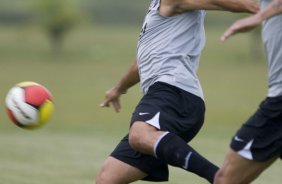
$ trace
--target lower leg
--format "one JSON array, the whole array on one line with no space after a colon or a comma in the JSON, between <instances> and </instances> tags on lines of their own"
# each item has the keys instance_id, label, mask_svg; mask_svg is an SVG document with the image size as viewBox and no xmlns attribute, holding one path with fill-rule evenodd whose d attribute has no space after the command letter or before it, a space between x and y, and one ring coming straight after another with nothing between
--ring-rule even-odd
<instances>
[{"instance_id":1,"label":"lower leg","mask_svg":"<svg viewBox=\"0 0 282 184\"><path fill-rule=\"evenodd\" d=\"M129 141L132 148L138 151L143 153L152 155L164 160L170 165L177 167L179 167L196 174L206 179L211 183L213 183L214 176L218 169L218 167L213 164L199 154L192 148L182 139L175 134L158 131L153 127L143 122L136 122L132 125L129 136Z\"/></svg>"},{"instance_id":2,"label":"lower leg","mask_svg":"<svg viewBox=\"0 0 282 184\"><path fill-rule=\"evenodd\" d=\"M218 167L206 159L186 143L186 142L176 135L171 133L167 133L166 135L162 137L160 141L155 145L155 153L158 158L162 158L163 159L169 164L173 166L179 167L195 174L206 179L207 180L211 183L213 183L214 178L217 171L218 171Z\"/></svg>"},{"instance_id":3,"label":"lower leg","mask_svg":"<svg viewBox=\"0 0 282 184\"><path fill-rule=\"evenodd\" d=\"M147 174L143 172L138 169L118 160L112 157L108 157L104 163L96 178L96 184L128 184L138 180L140 180L147 176Z\"/></svg>"},{"instance_id":4,"label":"lower leg","mask_svg":"<svg viewBox=\"0 0 282 184\"><path fill-rule=\"evenodd\" d=\"M255 180L259 175L277 159L276 157L267 161L263 162L260 162L246 159L242 157L235 152L231 149L229 149L225 158L222 166L218 172L217 173L215 179L215 184L248 184Z\"/></svg>"}]
</instances>

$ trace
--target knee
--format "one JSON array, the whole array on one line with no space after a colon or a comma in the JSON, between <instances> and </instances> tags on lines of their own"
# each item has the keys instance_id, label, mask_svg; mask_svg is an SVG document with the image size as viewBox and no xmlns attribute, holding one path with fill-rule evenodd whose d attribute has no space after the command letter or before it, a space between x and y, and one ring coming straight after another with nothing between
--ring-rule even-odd
<instances>
[{"instance_id":1,"label":"knee","mask_svg":"<svg viewBox=\"0 0 282 184\"><path fill-rule=\"evenodd\" d=\"M240 179L235 180L237 179L233 177L229 174L229 173L222 169L219 169L216 174L214 180L214 184L244 184L238 180Z\"/></svg>"},{"instance_id":2,"label":"knee","mask_svg":"<svg viewBox=\"0 0 282 184\"><path fill-rule=\"evenodd\" d=\"M137 151L139 151L143 148L142 147L144 139L142 139L142 134L141 136L140 131L137 130L133 128L133 129L130 130L129 135L129 143L132 148Z\"/></svg>"},{"instance_id":3,"label":"knee","mask_svg":"<svg viewBox=\"0 0 282 184\"><path fill-rule=\"evenodd\" d=\"M109 180L110 176L109 178L105 171L106 170L103 166L100 171L98 173L96 177L96 179L95 184L110 184L111 182Z\"/></svg>"},{"instance_id":4,"label":"knee","mask_svg":"<svg viewBox=\"0 0 282 184\"><path fill-rule=\"evenodd\" d=\"M223 171L219 169L216 174L214 180L214 184L223 184L224 183L223 180L224 176L224 172Z\"/></svg>"},{"instance_id":5,"label":"knee","mask_svg":"<svg viewBox=\"0 0 282 184\"><path fill-rule=\"evenodd\" d=\"M154 144L154 134L155 134L157 130L153 127L143 122L135 122L131 127L129 133L129 143L132 148L137 151L140 152L148 154L152 154L152 151L151 151Z\"/></svg>"},{"instance_id":6,"label":"knee","mask_svg":"<svg viewBox=\"0 0 282 184\"><path fill-rule=\"evenodd\" d=\"M101 171L100 171L96 177L95 184L100 184L107 183L105 181L106 179Z\"/></svg>"}]
</instances>

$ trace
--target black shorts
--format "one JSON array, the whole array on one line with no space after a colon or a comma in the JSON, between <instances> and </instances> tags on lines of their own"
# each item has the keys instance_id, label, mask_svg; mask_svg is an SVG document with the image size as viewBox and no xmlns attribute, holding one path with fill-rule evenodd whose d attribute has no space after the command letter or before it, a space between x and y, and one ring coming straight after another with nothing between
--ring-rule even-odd
<instances>
[{"instance_id":1,"label":"black shorts","mask_svg":"<svg viewBox=\"0 0 282 184\"><path fill-rule=\"evenodd\" d=\"M255 113L236 133L231 142L231 148L235 151L240 155L250 160L265 161L278 156L282 157L282 96L280 97L266 98L260 105L259 109Z\"/></svg>"},{"instance_id":2,"label":"black shorts","mask_svg":"<svg viewBox=\"0 0 282 184\"><path fill-rule=\"evenodd\" d=\"M148 123L163 131L169 131L179 136L188 142L196 135L202 126L204 121L205 107L204 101L201 98L194 95L183 90L165 83L157 82L149 88L148 93L143 97L132 115L131 124L137 121L143 121ZM110 155L143 171L149 175L143 180L154 181L168 181L168 166L164 161L151 156L142 154L132 149L128 142L128 136L125 136L116 148Z\"/></svg>"}]
</instances>

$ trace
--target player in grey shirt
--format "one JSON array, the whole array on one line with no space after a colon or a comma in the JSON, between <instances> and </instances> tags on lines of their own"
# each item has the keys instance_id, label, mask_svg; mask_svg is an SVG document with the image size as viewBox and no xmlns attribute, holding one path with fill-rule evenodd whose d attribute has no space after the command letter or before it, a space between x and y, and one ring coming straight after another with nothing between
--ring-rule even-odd
<instances>
[{"instance_id":1,"label":"player in grey shirt","mask_svg":"<svg viewBox=\"0 0 282 184\"><path fill-rule=\"evenodd\" d=\"M138 44L136 61L129 70L116 85L106 93L106 100L100 105L107 108L111 103L116 111L120 110L119 96L140 81L144 95L134 111L131 120L129 134L124 137L104 163L96 179L96 184L127 184L138 180L159 181L168 181L168 164L196 174L212 183L218 168L187 144L198 132L202 126L204 119L205 107L202 90L196 74L199 63L200 54L205 42L204 27L204 9L213 10L223 10L254 12L258 10L257 4L250 0L152 0L144 21Z\"/></svg>"},{"instance_id":2,"label":"player in grey shirt","mask_svg":"<svg viewBox=\"0 0 282 184\"><path fill-rule=\"evenodd\" d=\"M233 138L229 149L227 153L222 167L216 175L215 184L232 184L250 183L254 180L267 168L280 157L282 159L282 46L282 0L261 0L261 11L254 15L240 20L236 22L226 31L222 37L223 41L235 33L247 31L252 29L263 22L263 27L262 34L267 58L268 70L268 78L269 88L267 97L261 104L259 108L256 112L237 132Z\"/></svg>"},{"instance_id":3,"label":"player in grey shirt","mask_svg":"<svg viewBox=\"0 0 282 184\"><path fill-rule=\"evenodd\" d=\"M203 93L196 73L198 68L200 55L205 43L205 39L204 22L205 12L204 10L192 11L180 15L176 17L166 18L158 15L159 1L153 1L144 22L138 45L137 54L137 59L141 83L143 91L145 94L151 85L158 81L164 82L173 85L200 97L203 99Z\"/></svg>"},{"instance_id":4,"label":"player in grey shirt","mask_svg":"<svg viewBox=\"0 0 282 184\"><path fill-rule=\"evenodd\" d=\"M263 38L263 43L264 41L267 56L268 68L268 82L269 86L268 95L269 97L273 97L282 96L282 48L281 50L282 42L282 15L278 15L280 16L275 16L270 19L267 19L263 24L263 28L262 32ZM271 1L272 0L261 0L261 8L264 9ZM282 5L280 4L275 7L272 5L273 8L279 9Z\"/></svg>"}]
</instances>

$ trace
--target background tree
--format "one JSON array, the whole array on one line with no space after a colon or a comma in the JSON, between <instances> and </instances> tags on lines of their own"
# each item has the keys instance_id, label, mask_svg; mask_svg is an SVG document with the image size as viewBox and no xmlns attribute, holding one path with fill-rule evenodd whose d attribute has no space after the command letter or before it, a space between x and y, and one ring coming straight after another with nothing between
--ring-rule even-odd
<instances>
[{"instance_id":1,"label":"background tree","mask_svg":"<svg viewBox=\"0 0 282 184\"><path fill-rule=\"evenodd\" d=\"M36 9L37 14L38 12L38 18L40 25L42 25L44 29L47 33L50 39L52 46L55 51L59 51L61 49L63 40L67 32L77 24L82 17L82 12L77 2L78 1L68 0L36 0L32 2L34 3L33 4Z\"/></svg>"}]
</instances>

